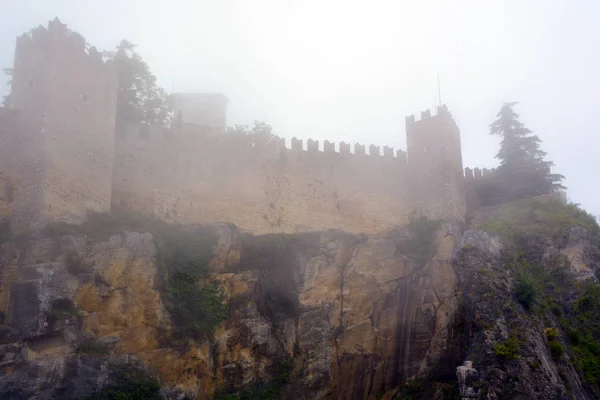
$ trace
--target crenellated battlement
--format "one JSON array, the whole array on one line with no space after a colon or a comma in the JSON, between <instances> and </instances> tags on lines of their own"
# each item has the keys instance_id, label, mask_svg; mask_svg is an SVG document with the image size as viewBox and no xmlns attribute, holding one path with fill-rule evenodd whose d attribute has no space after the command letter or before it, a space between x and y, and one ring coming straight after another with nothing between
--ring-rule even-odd
<instances>
[{"instance_id":1,"label":"crenellated battlement","mask_svg":"<svg viewBox=\"0 0 600 400\"><path fill-rule=\"evenodd\" d=\"M83 36L71 30L57 18L48 22L47 28L41 25L27 33L23 34L17 38L17 53L30 51L41 52L52 54L55 58L59 54L68 52L77 56L81 56L98 65L104 65L108 64L104 59L102 53L97 50L94 46L88 46Z\"/></svg>"},{"instance_id":2,"label":"crenellated battlement","mask_svg":"<svg viewBox=\"0 0 600 400\"><path fill-rule=\"evenodd\" d=\"M196 126L192 128L184 125L181 129L175 128L165 128L161 126L137 126L130 125L118 127L117 136L121 138L119 142L132 144L136 142L145 143L144 147L154 147L158 150L166 146L177 146L182 148L193 149L209 146L225 148L230 147L238 149L243 148L247 149L248 153L262 153L267 157L271 156L276 157L280 156L281 151L289 151L300 155L309 155L334 156L338 155L355 156L368 156L376 158L397 159L402 162L406 162L406 152L400 149L395 152L392 147L384 146L382 154L380 147L372 144L368 146L370 152L366 153L367 146L359 143L353 145L340 142L336 151L336 143L324 140L322 150L319 146L319 140L307 139L305 149L303 140L293 137L288 143L285 137L274 136L267 141L257 140L250 135L232 134L214 135L211 129Z\"/></svg>"},{"instance_id":3,"label":"crenellated battlement","mask_svg":"<svg viewBox=\"0 0 600 400\"><path fill-rule=\"evenodd\" d=\"M319 140L308 139L306 149L304 149L304 143L302 139L292 138L291 141L291 147L287 147L284 138L276 137L276 140L280 140L283 147L300 152L349 155L355 155L362 156L367 155L375 157L392 158L398 158L406 162L406 153L400 149L395 152L393 148L388 146L384 146L382 155L380 147L372 144L368 146L368 155L366 151L367 146L356 142L354 145L343 142L340 142L338 146L338 150L336 150L336 144L327 140L323 141L323 148L319 149Z\"/></svg>"},{"instance_id":4,"label":"crenellated battlement","mask_svg":"<svg viewBox=\"0 0 600 400\"><path fill-rule=\"evenodd\" d=\"M489 168L470 168L468 167L464 169L464 177L465 193L467 206L470 211L483 207L478 193L477 186L486 183L496 172L496 168L487 169Z\"/></svg>"},{"instance_id":5,"label":"crenellated battlement","mask_svg":"<svg viewBox=\"0 0 600 400\"><path fill-rule=\"evenodd\" d=\"M489 169L487 168L479 169L481 168L476 168L472 169L468 167L467 166L464 170L464 176L466 180L474 179L485 178L490 176L495 173L496 169L496 168Z\"/></svg>"},{"instance_id":6,"label":"crenellated battlement","mask_svg":"<svg viewBox=\"0 0 600 400\"><path fill-rule=\"evenodd\" d=\"M436 107L437 114L433 115L430 110L421 111L420 116L420 120L417 120L413 114L405 117L405 122L407 130L412 129L414 125L428 124L431 122L443 120L444 122L448 122L454 125L456 125L446 105Z\"/></svg>"}]
</instances>

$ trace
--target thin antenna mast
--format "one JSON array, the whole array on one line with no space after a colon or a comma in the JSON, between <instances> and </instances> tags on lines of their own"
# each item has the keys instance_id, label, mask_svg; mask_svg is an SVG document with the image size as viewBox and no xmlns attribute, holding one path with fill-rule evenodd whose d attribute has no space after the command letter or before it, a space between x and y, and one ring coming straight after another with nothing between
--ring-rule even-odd
<instances>
[{"instance_id":1,"label":"thin antenna mast","mask_svg":"<svg viewBox=\"0 0 600 400\"><path fill-rule=\"evenodd\" d=\"M441 93L440 82L440 78L438 73L437 77L438 89L438 94L439 106L442 106Z\"/></svg>"}]
</instances>

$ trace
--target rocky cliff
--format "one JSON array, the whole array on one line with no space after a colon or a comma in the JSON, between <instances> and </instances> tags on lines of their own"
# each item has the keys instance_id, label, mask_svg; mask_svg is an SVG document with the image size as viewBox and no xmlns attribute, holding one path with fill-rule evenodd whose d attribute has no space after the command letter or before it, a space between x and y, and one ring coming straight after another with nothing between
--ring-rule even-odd
<instances>
[{"instance_id":1,"label":"rocky cliff","mask_svg":"<svg viewBox=\"0 0 600 400\"><path fill-rule=\"evenodd\" d=\"M8 399L116 399L122 393L136 393L136 398L207 399L265 398L300 399L456 399L460 398L583 399L597 398L596 334L594 284L599 254L590 220L572 217L560 221L558 228L543 219L536 222L551 231L525 231L512 222L510 233L493 225L500 218L496 214L475 226L423 223L377 236L358 236L335 231L282 235L250 236L227 224L186 232L184 237L209 236L210 252L204 261L188 254L183 258L165 250L185 240L159 242L157 230L88 225L85 229L53 229L34 236L16 238L0 246L0 309L4 312L0 329L0 397ZM206 265L206 272L197 276L181 266L191 260ZM185 285L185 276L195 277L192 285ZM569 207L555 206L571 215Z\"/></svg>"}]
</instances>

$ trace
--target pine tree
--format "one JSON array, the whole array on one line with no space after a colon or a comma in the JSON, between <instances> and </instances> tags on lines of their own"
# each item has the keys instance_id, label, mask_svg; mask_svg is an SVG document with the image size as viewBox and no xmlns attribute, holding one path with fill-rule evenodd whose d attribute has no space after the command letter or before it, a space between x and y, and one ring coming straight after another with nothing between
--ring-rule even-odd
<instances>
[{"instance_id":1,"label":"pine tree","mask_svg":"<svg viewBox=\"0 0 600 400\"><path fill-rule=\"evenodd\" d=\"M544 161L546 153L540 149L541 139L519 121L519 115L512 109L517 103L504 103L496 119L490 126L490 134L502 136L501 145L496 158L501 161L494 178L495 184L501 193L500 198L504 201L545 194L564 188L561 183L565 176L558 174L553 174L551 169L554 164L550 161Z\"/></svg>"}]
</instances>

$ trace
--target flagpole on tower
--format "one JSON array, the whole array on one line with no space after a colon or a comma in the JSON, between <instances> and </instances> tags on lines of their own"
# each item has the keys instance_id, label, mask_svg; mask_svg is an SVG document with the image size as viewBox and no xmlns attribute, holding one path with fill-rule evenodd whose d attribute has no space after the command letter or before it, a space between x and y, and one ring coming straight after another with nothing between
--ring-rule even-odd
<instances>
[{"instance_id":1,"label":"flagpole on tower","mask_svg":"<svg viewBox=\"0 0 600 400\"><path fill-rule=\"evenodd\" d=\"M442 106L441 93L440 82L440 78L438 73L437 77L438 89L438 94L439 106Z\"/></svg>"}]
</instances>

